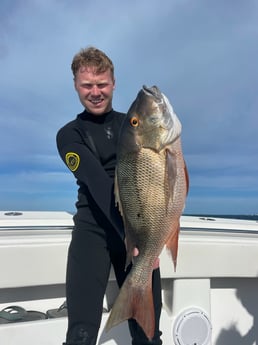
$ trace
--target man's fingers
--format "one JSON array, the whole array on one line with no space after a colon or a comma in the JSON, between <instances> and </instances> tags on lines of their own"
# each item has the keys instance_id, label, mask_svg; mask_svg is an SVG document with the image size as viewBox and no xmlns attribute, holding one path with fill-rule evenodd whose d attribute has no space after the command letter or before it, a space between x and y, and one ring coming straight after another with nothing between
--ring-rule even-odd
<instances>
[{"instance_id":1,"label":"man's fingers","mask_svg":"<svg viewBox=\"0 0 258 345\"><path fill-rule=\"evenodd\" d=\"M153 265L153 269L155 269L159 268L160 260L159 258L155 258L157 259L155 260Z\"/></svg>"},{"instance_id":2,"label":"man's fingers","mask_svg":"<svg viewBox=\"0 0 258 345\"><path fill-rule=\"evenodd\" d=\"M137 247L136 246L133 250L133 256L138 256L139 255L139 251Z\"/></svg>"}]
</instances>

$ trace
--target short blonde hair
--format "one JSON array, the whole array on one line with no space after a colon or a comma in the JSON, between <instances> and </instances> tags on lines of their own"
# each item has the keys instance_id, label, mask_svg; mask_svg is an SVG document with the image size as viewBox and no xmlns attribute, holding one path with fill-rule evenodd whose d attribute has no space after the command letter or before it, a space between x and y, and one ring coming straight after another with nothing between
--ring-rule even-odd
<instances>
[{"instance_id":1,"label":"short blonde hair","mask_svg":"<svg viewBox=\"0 0 258 345\"><path fill-rule=\"evenodd\" d=\"M74 57L71 66L71 67L74 77L75 77L78 71L81 67L91 67L95 68L95 72L98 73L96 74L105 72L108 70L112 71L111 72L112 77L114 80L114 67L113 63L109 57L102 51L94 47L88 47L84 49L81 49Z\"/></svg>"}]
</instances>

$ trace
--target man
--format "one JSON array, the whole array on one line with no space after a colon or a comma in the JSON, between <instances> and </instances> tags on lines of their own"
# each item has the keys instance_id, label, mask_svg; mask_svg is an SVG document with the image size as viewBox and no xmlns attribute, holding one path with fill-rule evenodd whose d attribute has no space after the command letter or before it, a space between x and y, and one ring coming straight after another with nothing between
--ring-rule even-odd
<instances>
[{"instance_id":1,"label":"man","mask_svg":"<svg viewBox=\"0 0 258 345\"><path fill-rule=\"evenodd\" d=\"M74 77L74 84L84 111L73 120L60 129L57 135L57 146L61 157L69 169L73 172L79 187L76 205L77 211L74 217L74 228L68 254L66 285L66 291L68 314L68 327L65 345L96 345L102 315L103 305L103 299L108 281L111 265L113 266L118 285L121 286L125 278L126 249L124 243L124 232L122 220L115 205L113 188L116 159L116 148L119 130L125 114L114 111L112 107L113 92L115 88L114 67L112 62L105 53L93 47L88 47L75 55L71 66ZM132 344L136 345L151 344L161 344L159 326L159 320L161 309L161 292L159 267L153 270L153 289L156 325L155 335L152 341L148 340L142 330L134 320L129 320L129 327L132 338Z\"/></svg>"}]
</instances>

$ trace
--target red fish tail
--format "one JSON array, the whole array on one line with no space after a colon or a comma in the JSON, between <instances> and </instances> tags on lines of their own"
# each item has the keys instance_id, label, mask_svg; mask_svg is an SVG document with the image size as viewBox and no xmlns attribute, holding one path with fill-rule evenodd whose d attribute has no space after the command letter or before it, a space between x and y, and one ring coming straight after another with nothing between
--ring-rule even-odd
<instances>
[{"instance_id":1,"label":"red fish tail","mask_svg":"<svg viewBox=\"0 0 258 345\"><path fill-rule=\"evenodd\" d=\"M124 321L129 319L134 318L141 327L145 333L147 337L151 340L154 335L155 324L154 309L151 282L148 284L147 288L143 289L132 285L129 279L126 279L113 306L105 327L106 331L108 331L113 327Z\"/></svg>"}]
</instances>

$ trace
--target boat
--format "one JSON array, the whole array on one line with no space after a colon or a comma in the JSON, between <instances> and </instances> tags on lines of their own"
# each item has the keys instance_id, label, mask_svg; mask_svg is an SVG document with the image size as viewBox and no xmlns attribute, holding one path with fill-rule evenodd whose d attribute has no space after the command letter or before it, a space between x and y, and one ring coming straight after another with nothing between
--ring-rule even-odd
<instances>
[{"instance_id":1,"label":"boat","mask_svg":"<svg viewBox=\"0 0 258 345\"><path fill-rule=\"evenodd\" d=\"M248 220L182 215L180 223L179 249L176 272L174 270L171 258L165 249L161 252L160 261L163 305L161 317L161 326L163 345L256 345L258 332L258 221ZM27 310L34 310L45 314L49 310L57 309L65 302L65 277L67 253L73 227L73 215L67 212L0 211L0 310L13 306L18 306ZM0 345L60 345L64 341L68 318L64 316L23 322L0 323ZM97 344L114 345L119 344L130 345L130 338L126 321L106 333L104 327L118 290L112 271L103 304L103 316Z\"/></svg>"}]
</instances>

